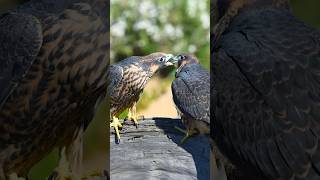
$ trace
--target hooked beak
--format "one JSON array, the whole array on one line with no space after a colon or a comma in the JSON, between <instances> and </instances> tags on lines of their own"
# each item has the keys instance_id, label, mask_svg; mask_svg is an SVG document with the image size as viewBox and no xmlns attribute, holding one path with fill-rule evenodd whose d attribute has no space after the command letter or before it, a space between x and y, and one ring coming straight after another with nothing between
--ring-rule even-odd
<instances>
[{"instance_id":1,"label":"hooked beak","mask_svg":"<svg viewBox=\"0 0 320 180\"><path fill-rule=\"evenodd\" d=\"M175 56L174 56L172 61L176 64L178 63L179 59L179 55Z\"/></svg>"},{"instance_id":2,"label":"hooked beak","mask_svg":"<svg viewBox=\"0 0 320 180\"><path fill-rule=\"evenodd\" d=\"M168 61L171 61L169 62L173 64L171 65L177 65L179 61L179 57L178 56L174 56Z\"/></svg>"},{"instance_id":3,"label":"hooked beak","mask_svg":"<svg viewBox=\"0 0 320 180\"><path fill-rule=\"evenodd\" d=\"M167 54L165 57L165 65L167 66L171 66L175 64L174 56L171 54Z\"/></svg>"}]
</instances>

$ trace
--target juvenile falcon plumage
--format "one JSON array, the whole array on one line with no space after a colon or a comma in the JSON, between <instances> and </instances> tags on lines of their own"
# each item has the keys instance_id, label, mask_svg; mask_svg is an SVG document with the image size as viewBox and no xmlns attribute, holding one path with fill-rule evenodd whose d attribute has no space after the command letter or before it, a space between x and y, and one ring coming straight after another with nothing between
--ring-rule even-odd
<instances>
[{"instance_id":1,"label":"juvenile falcon plumage","mask_svg":"<svg viewBox=\"0 0 320 180\"><path fill-rule=\"evenodd\" d=\"M119 122L118 117L125 109L129 108L128 119L133 120L137 125L136 108L136 104L139 99L140 95L148 81L159 69L169 66L174 65L171 61L174 55L158 52L145 56L133 56L123 60L116 64L110 65L109 70L108 80L109 84L108 86L107 93L110 97L110 113L112 117L112 122L110 126L115 128L118 140L120 140L120 137L118 127L122 127L121 123Z\"/></svg>"},{"instance_id":2,"label":"juvenile falcon plumage","mask_svg":"<svg viewBox=\"0 0 320 180\"><path fill-rule=\"evenodd\" d=\"M246 179L320 179L320 67L320 35L318 31L306 25L301 21L294 17L288 8L288 2L284 0L230 0L227 8L220 8L226 10L213 32L215 38L212 51L212 76L217 93L211 100L216 102L216 106L212 111L216 116L213 126L212 136L220 149L237 167L242 169L250 177Z\"/></svg>"},{"instance_id":3,"label":"juvenile falcon plumage","mask_svg":"<svg viewBox=\"0 0 320 180\"><path fill-rule=\"evenodd\" d=\"M199 63L199 61L194 55L190 54L180 54L174 58L178 63L178 68L176 71L175 79L172 84L171 88L174 102L183 122L187 129L186 137L181 141L183 142L190 136L194 134L205 134L209 135L210 131L209 127L210 123L210 77L209 72L202 67Z\"/></svg>"},{"instance_id":4,"label":"juvenile falcon plumage","mask_svg":"<svg viewBox=\"0 0 320 180\"><path fill-rule=\"evenodd\" d=\"M30 169L39 161L56 147L60 147L60 156L66 159L69 163L67 168L74 173L81 171L82 153L82 135L93 117L97 100L105 96L106 88L108 59L108 28L109 24L108 15L109 4L107 0L32 0L13 10L0 16L0 134L0 179L11 178L15 176L26 177Z\"/></svg>"}]
</instances>

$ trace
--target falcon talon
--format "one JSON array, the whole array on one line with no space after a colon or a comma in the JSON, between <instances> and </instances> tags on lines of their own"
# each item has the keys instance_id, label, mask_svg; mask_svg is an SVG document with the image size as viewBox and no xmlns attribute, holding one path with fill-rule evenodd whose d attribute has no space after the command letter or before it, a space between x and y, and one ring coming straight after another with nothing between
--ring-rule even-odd
<instances>
[{"instance_id":1,"label":"falcon talon","mask_svg":"<svg viewBox=\"0 0 320 180\"><path fill-rule=\"evenodd\" d=\"M181 128L177 126L174 126L174 128L180 132L181 132L185 135L181 141L180 141L179 145L181 145L185 143L189 138L190 137L192 136L188 133L188 131Z\"/></svg>"},{"instance_id":2,"label":"falcon talon","mask_svg":"<svg viewBox=\"0 0 320 180\"><path fill-rule=\"evenodd\" d=\"M129 107L128 117L127 118L132 121L133 121L134 124L137 128L138 123L136 113L136 101L130 109Z\"/></svg>"},{"instance_id":3,"label":"falcon talon","mask_svg":"<svg viewBox=\"0 0 320 180\"><path fill-rule=\"evenodd\" d=\"M114 127L117 139L119 139L120 142L120 137L119 128L122 128L122 124L119 120L118 118L114 117L112 119L112 123L110 123L110 127Z\"/></svg>"},{"instance_id":4,"label":"falcon talon","mask_svg":"<svg viewBox=\"0 0 320 180\"><path fill-rule=\"evenodd\" d=\"M180 145L182 145L192 136L187 132L183 138L180 142L179 146Z\"/></svg>"},{"instance_id":5,"label":"falcon talon","mask_svg":"<svg viewBox=\"0 0 320 180\"><path fill-rule=\"evenodd\" d=\"M177 126L174 126L175 129L184 134L188 133L187 132L186 130L181 128Z\"/></svg>"},{"instance_id":6,"label":"falcon talon","mask_svg":"<svg viewBox=\"0 0 320 180\"><path fill-rule=\"evenodd\" d=\"M115 136L115 142L116 144L120 144L121 142L122 141Z\"/></svg>"}]
</instances>

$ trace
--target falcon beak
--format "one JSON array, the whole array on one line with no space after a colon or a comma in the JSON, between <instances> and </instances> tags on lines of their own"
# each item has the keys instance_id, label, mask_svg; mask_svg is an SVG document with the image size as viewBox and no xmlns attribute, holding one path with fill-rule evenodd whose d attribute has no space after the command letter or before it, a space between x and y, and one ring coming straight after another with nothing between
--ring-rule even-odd
<instances>
[{"instance_id":1,"label":"falcon beak","mask_svg":"<svg viewBox=\"0 0 320 180\"><path fill-rule=\"evenodd\" d=\"M179 60L179 57L177 56L172 56L169 60L169 62L173 65L177 65Z\"/></svg>"},{"instance_id":2,"label":"falcon beak","mask_svg":"<svg viewBox=\"0 0 320 180\"><path fill-rule=\"evenodd\" d=\"M165 65L167 66L171 66L175 64L174 57L172 54L167 54L165 57Z\"/></svg>"},{"instance_id":3,"label":"falcon beak","mask_svg":"<svg viewBox=\"0 0 320 180\"><path fill-rule=\"evenodd\" d=\"M174 55L173 60L175 64L178 63L179 59L179 56L175 56Z\"/></svg>"}]
</instances>

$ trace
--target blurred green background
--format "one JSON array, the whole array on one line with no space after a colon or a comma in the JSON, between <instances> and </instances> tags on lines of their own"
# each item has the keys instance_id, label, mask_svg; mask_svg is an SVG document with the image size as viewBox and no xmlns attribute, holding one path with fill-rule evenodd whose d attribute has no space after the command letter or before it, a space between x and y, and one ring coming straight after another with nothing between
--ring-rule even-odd
<instances>
[{"instance_id":1,"label":"blurred green background","mask_svg":"<svg viewBox=\"0 0 320 180\"><path fill-rule=\"evenodd\" d=\"M210 56L209 51L209 30L210 26L209 7L209 0L193 1L195 0L178 0L174 1L170 0L133 0L129 1L111 0L111 60L115 61L119 61L129 56L136 55L146 55L158 51L175 54L186 52L195 53L199 58L204 66L209 67L209 60Z\"/></svg>"},{"instance_id":2,"label":"blurred green background","mask_svg":"<svg viewBox=\"0 0 320 180\"><path fill-rule=\"evenodd\" d=\"M144 55L159 51L175 54L186 52L194 53L200 60L203 65L208 69L210 56L209 51L209 0L141 0L132 0L128 1L118 0L111 0L111 31L110 35L111 43L111 57L112 63L133 55ZM89 170L104 166L108 155L109 144L105 141L109 134L106 130L109 125L105 125L107 115L106 106L104 103L99 109L94 120L93 120L86 133L84 154L85 162L85 167ZM307 24L316 27L320 28L320 0L291 0L293 12ZM150 103L156 101L161 94L165 93L173 78L174 69L168 69L161 77L162 81L158 82L157 91L151 90L144 93L142 99L138 105L138 109L147 109ZM55 150L35 166L30 173L30 180L42 180L56 167L57 159L57 150ZM8 10L13 8L19 4L25 2L24 0L0 0L0 14Z\"/></svg>"}]
</instances>

